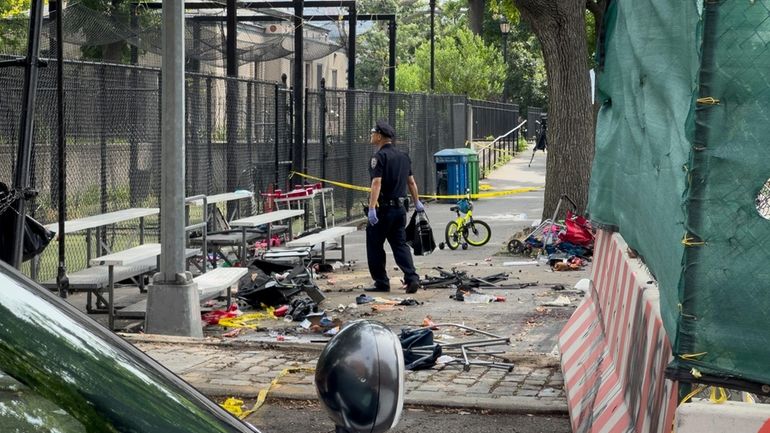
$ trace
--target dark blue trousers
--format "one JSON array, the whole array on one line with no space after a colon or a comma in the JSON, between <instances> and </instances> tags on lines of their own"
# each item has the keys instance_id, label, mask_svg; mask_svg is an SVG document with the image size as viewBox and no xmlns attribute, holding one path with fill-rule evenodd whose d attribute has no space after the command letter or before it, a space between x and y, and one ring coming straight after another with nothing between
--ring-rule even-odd
<instances>
[{"instance_id":1,"label":"dark blue trousers","mask_svg":"<svg viewBox=\"0 0 770 433\"><path fill-rule=\"evenodd\" d=\"M383 244L387 240L391 247L396 263L403 272L406 284L419 281L419 277L415 270L411 251L406 242L406 209L401 206L389 206L387 207L379 207L377 211L378 223L375 225L367 224L366 235L367 260L370 273L378 289L389 289L390 285L386 269L386 257Z\"/></svg>"}]
</instances>

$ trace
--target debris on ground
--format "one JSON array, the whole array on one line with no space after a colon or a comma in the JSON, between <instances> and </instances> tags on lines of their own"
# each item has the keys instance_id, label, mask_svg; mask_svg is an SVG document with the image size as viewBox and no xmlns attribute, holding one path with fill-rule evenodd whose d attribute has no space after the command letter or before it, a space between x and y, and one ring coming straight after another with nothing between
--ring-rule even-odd
<instances>
[{"instance_id":1,"label":"debris on ground","mask_svg":"<svg viewBox=\"0 0 770 433\"><path fill-rule=\"evenodd\" d=\"M540 264L536 261L532 260L527 260L529 261L511 261L503 262L502 266L524 266L536 265Z\"/></svg>"},{"instance_id":2,"label":"debris on ground","mask_svg":"<svg viewBox=\"0 0 770 433\"><path fill-rule=\"evenodd\" d=\"M554 300L546 302L541 303L541 306L545 306L560 307L570 306L572 303L569 297L568 297L564 295L560 295Z\"/></svg>"},{"instance_id":3,"label":"debris on ground","mask_svg":"<svg viewBox=\"0 0 770 433\"><path fill-rule=\"evenodd\" d=\"M577 282L574 287L575 290L583 293L587 293L590 289L591 284L591 280L590 279L586 279L584 278Z\"/></svg>"},{"instance_id":4,"label":"debris on ground","mask_svg":"<svg viewBox=\"0 0 770 433\"><path fill-rule=\"evenodd\" d=\"M448 343L434 341L433 330L426 327L415 329L402 329L399 338L404 352L405 368L409 370L427 369L439 364L445 367L456 365L462 366L463 371L468 371L474 366L503 369L509 372L513 370L514 364L499 361L499 357L506 352L511 339L462 325L449 323L444 324L432 324L439 327L459 329L474 337L470 340ZM505 346L499 349L495 346Z\"/></svg>"},{"instance_id":5,"label":"debris on ground","mask_svg":"<svg viewBox=\"0 0 770 433\"><path fill-rule=\"evenodd\" d=\"M224 310L215 310L202 314L202 320L208 325L218 325L221 319L230 318L234 318L241 314L236 304L232 304L230 307Z\"/></svg>"},{"instance_id":6,"label":"debris on ground","mask_svg":"<svg viewBox=\"0 0 770 433\"><path fill-rule=\"evenodd\" d=\"M242 283L237 296L255 308L259 308L263 305L276 307L283 305L290 304L295 296L309 296L316 304L320 304L325 298L319 289L315 282L314 272L303 265L296 266L287 270L283 265L262 261L255 261L260 265L251 267L252 275L249 282ZM263 268L271 270L270 276L266 273Z\"/></svg>"},{"instance_id":7,"label":"debris on ground","mask_svg":"<svg viewBox=\"0 0 770 433\"><path fill-rule=\"evenodd\" d=\"M366 294L362 294L356 297L356 304L360 305L372 302L376 299Z\"/></svg>"},{"instance_id":8,"label":"debris on ground","mask_svg":"<svg viewBox=\"0 0 770 433\"><path fill-rule=\"evenodd\" d=\"M453 299L457 301L469 303L482 303L501 302L505 302L506 298L504 296L484 294L480 289L476 289L469 287L462 288L458 287L453 295L450 295L450 299Z\"/></svg>"},{"instance_id":9,"label":"debris on ground","mask_svg":"<svg viewBox=\"0 0 770 433\"><path fill-rule=\"evenodd\" d=\"M437 330L438 328L433 321L433 319L431 315L426 315L422 322L422 327L431 328L429 329Z\"/></svg>"},{"instance_id":10,"label":"debris on ground","mask_svg":"<svg viewBox=\"0 0 770 433\"><path fill-rule=\"evenodd\" d=\"M509 289L520 289L537 285L537 282L533 283L502 284L509 279L509 274L505 272L493 274L482 278L471 275L464 271L460 271L455 268L448 271L441 267L432 268L437 271L439 275L435 276L425 275L420 284L425 288L486 288Z\"/></svg>"},{"instance_id":11,"label":"debris on ground","mask_svg":"<svg viewBox=\"0 0 770 433\"><path fill-rule=\"evenodd\" d=\"M554 271L573 271L582 270L588 264L587 260L581 258L576 256L568 256L562 252L557 254L553 254L548 257L548 261Z\"/></svg>"}]
</instances>

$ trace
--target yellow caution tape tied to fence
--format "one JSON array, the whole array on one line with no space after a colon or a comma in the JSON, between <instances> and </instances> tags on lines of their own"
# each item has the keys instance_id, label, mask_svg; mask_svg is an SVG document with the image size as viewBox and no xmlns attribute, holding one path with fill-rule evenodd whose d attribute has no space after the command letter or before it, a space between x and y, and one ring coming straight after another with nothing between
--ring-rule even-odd
<instances>
[{"instance_id":1,"label":"yellow caution tape tied to fence","mask_svg":"<svg viewBox=\"0 0 770 433\"><path fill-rule=\"evenodd\" d=\"M518 194L541 190L543 187L529 187L506 190L485 192L474 194L464 195L440 195L420 194L419 197L429 199L461 199L469 197L474 200L478 199L498 197ZM304 173L296 172L291 172L291 176L296 175L308 179L329 184L343 188L357 191L370 192L370 188L321 178Z\"/></svg>"}]
</instances>

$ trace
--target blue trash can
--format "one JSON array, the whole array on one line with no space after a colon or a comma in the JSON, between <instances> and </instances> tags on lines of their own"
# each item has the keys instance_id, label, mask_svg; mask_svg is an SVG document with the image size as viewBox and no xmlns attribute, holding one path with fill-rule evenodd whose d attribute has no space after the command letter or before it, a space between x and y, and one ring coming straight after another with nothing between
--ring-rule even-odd
<instances>
[{"instance_id":1,"label":"blue trash can","mask_svg":"<svg viewBox=\"0 0 770 433\"><path fill-rule=\"evenodd\" d=\"M473 150L465 148L458 149L444 149L434 154L434 159L436 166L436 195L464 195L470 189L478 189L478 180L470 177L478 176L477 169L475 171L472 165L478 161L476 153ZM456 199L447 199L443 201L451 202L456 201ZM471 193L476 193L479 191L471 191Z\"/></svg>"}]
</instances>

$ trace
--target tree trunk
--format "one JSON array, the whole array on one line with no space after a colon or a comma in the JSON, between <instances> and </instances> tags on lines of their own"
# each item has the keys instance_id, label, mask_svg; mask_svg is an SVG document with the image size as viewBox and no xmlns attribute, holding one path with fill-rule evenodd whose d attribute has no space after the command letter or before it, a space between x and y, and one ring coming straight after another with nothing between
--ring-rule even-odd
<instances>
[{"instance_id":1,"label":"tree trunk","mask_svg":"<svg viewBox=\"0 0 770 433\"><path fill-rule=\"evenodd\" d=\"M468 12L469 24L470 30L476 35L481 35L482 30L483 26L485 5L485 0L468 0L469 8Z\"/></svg>"},{"instance_id":2,"label":"tree trunk","mask_svg":"<svg viewBox=\"0 0 770 433\"><path fill-rule=\"evenodd\" d=\"M547 74L549 103L547 168L543 218L551 218L562 194L568 195L577 205L579 214L585 212L588 200L588 188L594 149L594 129L588 70L586 36L584 16L586 3L573 0L513 0L524 20L530 25L541 44ZM564 202L560 212L561 217L569 206Z\"/></svg>"}]
</instances>

